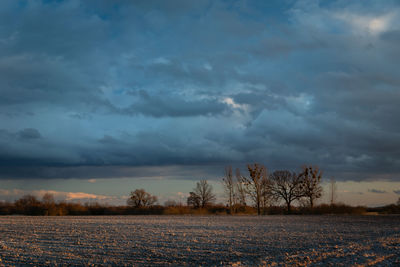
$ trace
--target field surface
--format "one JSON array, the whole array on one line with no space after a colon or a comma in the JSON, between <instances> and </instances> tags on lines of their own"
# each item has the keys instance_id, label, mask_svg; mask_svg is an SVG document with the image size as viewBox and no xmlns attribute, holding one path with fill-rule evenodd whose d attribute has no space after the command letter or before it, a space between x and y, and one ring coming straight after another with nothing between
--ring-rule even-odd
<instances>
[{"instance_id":1,"label":"field surface","mask_svg":"<svg viewBox=\"0 0 400 267\"><path fill-rule=\"evenodd\" d=\"M19 265L113 265L117 266L168 265L178 266L187 265L223 265L248 266L271 265L293 265L350 266L355 265L400 266L400 216L394 216L206 216L138 216L82 217L45 217L7 216L0 218L0 266Z\"/></svg>"}]
</instances>

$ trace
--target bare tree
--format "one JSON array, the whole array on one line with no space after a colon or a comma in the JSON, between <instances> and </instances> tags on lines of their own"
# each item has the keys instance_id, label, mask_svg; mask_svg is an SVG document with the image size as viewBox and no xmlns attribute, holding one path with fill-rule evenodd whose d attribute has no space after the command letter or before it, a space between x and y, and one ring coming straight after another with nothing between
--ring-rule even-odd
<instances>
[{"instance_id":1,"label":"bare tree","mask_svg":"<svg viewBox=\"0 0 400 267\"><path fill-rule=\"evenodd\" d=\"M236 184L237 198L237 202L242 206L246 206L246 188L243 186L245 185L244 178L241 176L239 167L236 170Z\"/></svg>"},{"instance_id":2,"label":"bare tree","mask_svg":"<svg viewBox=\"0 0 400 267\"><path fill-rule=\"evenodd\" d=\"M22 214L35 215L40 215L42 212L41 206L41 202L34 196L28 194L21 197L20 199L16 200L14 204L18 211L24 213Z\"/></svg>"},{"instance_id":3,"label":"bare tree","mask_svg":"<svg viewBox=\"0 0 400 267\"><path fill-rule=\"evenodd\" d=\"M292 202L299 199L304 196L301 190L301 176L296 174L296 173L285 170L276 171L271 174L270 177L272 183L271 186L271 193L275 199L283 199L287 206L287 212L290 213L291 211L291 206Z\"/></svg>"},{"instance_id":4,"label":"bare tree","mask_svg":"<svg viewBox=\"0 0 400 267\"><path fill-rule=\"evenodd\" d=\"M130 198L127 200L127 204L134 207L138 208L151 206L155 204L157 201L157 197L152 195L148 193L143 189L135 189L137 190L131 192L130 194Z\"/></svg>"},{"instance_id":5,"label":"bare tree","mask_svg":"<svg viewBox=\"0 0 400 267\"><path fill-rule=\"evenodd\" d=\"M49 193L45 193L42 197L42 203L45 205L50 205L55 204L54 195Z\"/></svg>"},{"instance_id":6,"label":"bare tree","mask_svg":"<svg viewBox=\"0 0 400 267\"><path fill-rule=\"evenodd\" d=\"M333 178L335 177L331 177L330 180L330 204L333 205L335 203L336 199L336 192L337 188L335 179Z\"/></svg>"},{"instance_id":7,"label":"bare tree","mask_svg":"<svg viewBox=\"0 0 400 267\"><path fill-rule=\"evenodd\" d=\"M268 183L267 171L265 166L256 163L254 164L249 164L247 165L250 177L242 177L244 183L246 187L246 191L255 204L257 210L257 214L260 215L264 200L264 197L266 197L266 192L269 191L264 188Z\"/></svg>"},{"instance_id":8,"label":"bare tree","mask_svg":"<svg viewBox=\"0 0 400 267\"><path fill-rule=\"evenodd\" d=\"M308 198L309 204L311 208L313 208L315 200L321 197L322 196L322 192L323 190L320 184L322 178L322 174L317 166L311 167L313 166L303 166L303 170L301 174L300 173L301 179L301 190L304 196L304 197Z\"/></svg>"},{"instance_id":9,"label":"bare tree","mask_svg":"<svg viewBox=\"0 0 400 267\"><path fill-rule=\"evenodd\" d=\"M191 192L190 191L189 196L187 199L187 204L188 206L192 206L194 208L198 208L202 205L201 204L200 196L193 192Z\"/></svg>"},{"instance_id":10,"label":"bare tree","mask_svg":"<svg viewBox=\"0 0 400 267\"><path fill-rule=\"evenodd\" d=\"M193 200L196 200L198 198L200 202L200 206L203 208L211 204L215 201L216 198L213 192L213 187L209 184L208 184L207 180L202 180L199 182L197 182L196 186L193 191L194 192L190 192L190 194L189 198L193 196Z\"/></svg>"},{"instance_id":11,"label":"bare tree","mask_svg":"<svg viewBox=\"0 0 400 267\"><path fill-rule=\"evenodd\" d=\"M225 166L225 177L221 180L223 180L223 184L227 198L227 201L230 213L231 215L233 212L233 210L236 204L236 192L235 183L233 179L232 168L231 166L227 166L226 168Z\"/></svg>"},{"instance_id":12,"label":"bare tree","mask_svg":"<svg viewBox=\"0 0 400 267\"><path fill-rule=\"evenodd\" d=\"M45 210L45 212L44 210L45 215L55 215L57 211L56 212L56 207L55 202L54 195L49 193L45 193L42 197L42 203Z\"/></svg>"}]
</instances>

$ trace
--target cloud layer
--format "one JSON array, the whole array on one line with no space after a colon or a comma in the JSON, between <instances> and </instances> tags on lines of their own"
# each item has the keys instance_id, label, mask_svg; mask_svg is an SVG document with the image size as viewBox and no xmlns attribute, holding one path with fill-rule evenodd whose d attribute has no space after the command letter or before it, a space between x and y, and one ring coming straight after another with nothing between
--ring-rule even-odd
<instances>
[{"instance_id":1,"label":"cloud layer","mask_svg":"<svg viewBox=\"0 0 400 267\"><path fill-rule=\"evenodd\" d=\"M13 201L24 196L28 194L32 195L40 199L46 194L51 194L57 202L58 201L80 202L83 203L87 202L110 203L119 203L117 204L125 203L127 197L120 197L101 195L87 193L81 192L68 192L49 190L26 190L14 189L10 190L0 189L0 201Z\"/></svg>"},{"instance_id":2,"label":"cloud layer","mask_svg":"<svg viewBox=\"0 0 400 267\"><path fill-rule=\"evenodd\" d=\"M53 178L142 177L158 175L192 178L200 175L219 176L224 165L230 164L242 167L245 163L256 161L264 163L271 169L284 168L295 169L305 163L317 164L329 175L341 180L400 180L400 72L398 65L400 58L400 5L395 1L239 1L235 2L215 1L112 1L30 1L25 3L7 0L0 3L0 175L4 179L27 178Z\"/></svg>"}]
</instances>

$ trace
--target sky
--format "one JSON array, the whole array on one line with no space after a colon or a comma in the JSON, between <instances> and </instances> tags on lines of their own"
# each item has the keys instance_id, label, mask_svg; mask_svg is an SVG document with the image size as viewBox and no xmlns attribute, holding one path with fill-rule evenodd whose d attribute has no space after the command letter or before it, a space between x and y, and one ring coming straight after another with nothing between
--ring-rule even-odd
<instances>
[{"instance_id":1,"label":"sky","mask_svg":"<svg viewBox=\"0 0 400 267\"><path fill-rule=\"evenodd\" d=\"M29 193L39 195L51 191L58 199L99 201L124 204L130 191L141 187L159 196L160 202L170 199L183 201L199 179L209 180L223 202L223 194L220 182L226 165L241 169L244 176L247 163L260 162L271 171L284 169L299 171L303 164L317 165L323 171L324 187L333 176L338 184L338 201L372 206L393 203L400 197L400 40L400 5L398 1L318 1L314 0L250 1L148 1L98 0L44 1L2 0L0 4L0 200L11 200Z\"/></svg>"}]
</instances>

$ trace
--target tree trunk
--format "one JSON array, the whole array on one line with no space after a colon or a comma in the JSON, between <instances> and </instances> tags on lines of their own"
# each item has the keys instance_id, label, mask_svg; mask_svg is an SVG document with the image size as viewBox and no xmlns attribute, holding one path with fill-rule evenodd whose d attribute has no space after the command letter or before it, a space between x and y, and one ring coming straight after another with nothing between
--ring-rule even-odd
<instances>
[{"instance_id":1,"label":"tree trunk","mask_svg":"<svg viewBox=\"0 0 400 267\"><path fill-rule=\"evenodd\" d=\"M229 199L229 208L230 214L233 214L233 199L232 192L232 188L230 188Z\"/></svg>"},{"instance_id":2,"label":"tree trunk","mask_svg":"<svg viewBox=\"0 0 400 267\"><path fill-rule=\"evenodd\" d=\"M313 205L314 205L313 201L313 197L311 197L309 198L310 202L310 208L313 209Z\"/></svg>"},{"instance_id":3,"label":"tree trunk","mask_svg":"<svg viewBox=\"0 0 400 267\"><path fill-rule=\"evenodd\" d=\"M289 202L287 202L287 211L289 215L291 212L291 203Z\"/></svg>"}]
</instances>

